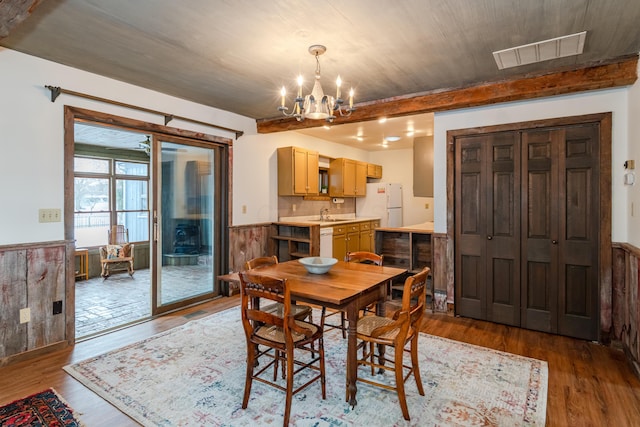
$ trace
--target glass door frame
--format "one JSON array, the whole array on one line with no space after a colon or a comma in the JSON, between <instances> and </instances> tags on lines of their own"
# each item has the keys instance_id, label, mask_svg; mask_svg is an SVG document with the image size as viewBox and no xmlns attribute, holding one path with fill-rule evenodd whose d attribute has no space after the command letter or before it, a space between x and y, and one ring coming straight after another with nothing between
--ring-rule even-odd
<instances>
[{"instance_id":1,"label":"glass door frame","mask_svg":"<svg viewBox=\"0 0 640 427\"><path fill-rule=\"evenodd\" d=\"M228 264L228 236L228 220L229 192L223 190L229 187L229 175L228 169L229 159L228 146L179 136L162 134L152 134L152 186L151 245L151 262L158 267L153 269L152 280L152 314L159 314L168 312L191 305L195 303L211 299L222 295L220 284L216 277L223 274ZM161 215L162 169L161 147L163 143L169 143L215 150L213 169L213 207L211 229L214 238L212 242L212 261L213 265L212 292L194 296L190 298L163 304L160 297L163 253L161 238L172 238L166 229L162 235Z\"/></svg>"},{"instance_id":2,"label":"glass door frame","mask_svg":"<svg viewBox=\"0 0 640 427\"><path fill-rule=\"evenodd\" d=\"M165 126L106 113L65 105L64 110L64 185L65 189L64 212L64 239L69 242L74 242L74 156L75 152L74 127L75 120L83 120L152 134L154 141L158 138L175 137L190 144L220 148L220 158L215 190L218 198L218 205L212 226L219 239L212 245L219 245L213 270L216 293L221 295L219 282L217 276L225 274L229 263L229 239L231 187L232 177L231 156L233 139L229 138ZM163 306L159 311L153 303L157 298L156 287L158 283L152 283L152 316L162 314L205 299L209 299L217 296L212 294L194 301L188 300L175 304ZM151 199L157 192L157 185L155 181L156 168L158 155L156 146L152 151L150 187ZM74 326L75 319L70 319L69 338L75 340ZM152 221L150 240L154 244L153 225ZM155 268L153 259L151 259L151 269ZM150 206L156 207L153 199ZM75 306L71 310L75 314ZM69 257L69 263L74 258ZM153 209L151 215L153 221ZM73 280L73 277L66 280Z\"/></svg>"}]
</instances>

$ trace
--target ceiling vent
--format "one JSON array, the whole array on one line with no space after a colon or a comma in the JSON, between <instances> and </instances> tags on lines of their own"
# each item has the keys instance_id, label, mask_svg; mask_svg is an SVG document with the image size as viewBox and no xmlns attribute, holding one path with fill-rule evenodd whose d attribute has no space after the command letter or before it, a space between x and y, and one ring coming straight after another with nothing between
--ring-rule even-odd
<instances>
[{"instance_id":1,"label":"ceiling vent","mask_svg":"<svg viewBox=\"0 0 640 427\"><path fill-rule=\"evenodd\" d=\"M586 35L586 31L583 32L516 47L493 52L493 55L499 69L503 69L518 66L559 58L569 56L581 54L583 51Z\"/></svg>"}]
</instances>

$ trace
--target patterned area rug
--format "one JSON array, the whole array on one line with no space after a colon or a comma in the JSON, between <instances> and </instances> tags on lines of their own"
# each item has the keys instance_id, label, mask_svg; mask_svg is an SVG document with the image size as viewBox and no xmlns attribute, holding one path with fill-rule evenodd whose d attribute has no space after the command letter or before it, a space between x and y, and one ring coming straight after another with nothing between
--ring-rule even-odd
<instances>
[{"instance_id":1,"label":"patterned area rug","mask_svg":"<svg viewBox=\"0 0 640 427\"><path fill-rule=\"evenodd\" d=\"M242 426L281 424L284 405L284 393L254 381L248 408L241 409L244 383L246 346L238 307L194 321L145 340L64 368L70 374L131 417L146 426L189 426L193 425ZM316 383L294 397L291 413L291 424L298 426L397 426L414 425L462 426L541 426L545 425L548 375L547 362L466 344L425 334L419 337L420 366L426 396L419 396L413 377L407 381L406 392L411 421L403 420L396 393L358 382L357 406L353 409L344 401L346 344L337 329L325 333L327 381L327 400L321 400L320 384ZM391 372L383 377L393 382Z\"/></svg>"},{"instance_id":2,"label":"patterned area rug","mask_svg":"<svg viewBox=\"0 0 640 427\"><path fill-rule=\"evenodd\" d=\"M73 411L59 395L52 388L42 392L17 400L7 405L0 407L0 427L21 427L25 426L40 427L61 427L65 426L74 427L84 425L74 416Z\"/></svg>"}]
</instances>

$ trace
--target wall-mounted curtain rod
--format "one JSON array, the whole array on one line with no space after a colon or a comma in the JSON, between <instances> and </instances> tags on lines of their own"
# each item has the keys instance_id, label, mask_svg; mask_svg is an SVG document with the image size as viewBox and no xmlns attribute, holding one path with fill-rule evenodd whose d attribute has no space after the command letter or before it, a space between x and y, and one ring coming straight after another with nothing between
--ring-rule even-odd
<instances>
[{"instance_id":1,"label":"wall-mounted curtain rod","mask_svg":"<svg viewBox=\"0 0 640 427\"><path fill-rule=\"evenodd\" d=\"M159 115L164 116L164 124L166 125L171 121L176 119L207 126L226 131L235 133L237 139L245 133L242 131L228 128L184 117L174 115L155 110L124 103L95 96L48 85L45 85L45 88L49 89L51 93L51 102L55 102L57 98L60 94L66 94L119 106Z\"/></svg>"}]
</instances>

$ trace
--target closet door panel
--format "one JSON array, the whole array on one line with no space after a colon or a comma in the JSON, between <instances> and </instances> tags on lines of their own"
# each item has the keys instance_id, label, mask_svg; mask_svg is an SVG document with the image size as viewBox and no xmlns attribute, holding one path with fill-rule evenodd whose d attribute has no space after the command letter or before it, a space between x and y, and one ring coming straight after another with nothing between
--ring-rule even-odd
<instances>
[{"instance_id":1,"label":"closet door panel","mask_svg":"<svg viewBox=\"0 0 640 427\"><path fill-rule=\"evenodd\" d=\"M598 207L600 203L598 190L599 176L599 126L595 123L564 128L562 142L564 155L559 158L560 180L560 238L558 244L561 256L558 258L560 275L559 280L558 333L583 339L594 340L598 338L599 305L598 296L599 258L598 260L599 236Z\"/></svg>"},{"instance_id":2,"label":"closet door panel","mask_svg":"<svg viewBox=\"0 0 640 427\"><path fill-rule=\"evenodd\" d=\"M519 257L520 235L520 153L519 132L503 132L488 135L485 144L487 157L486 162L486 216L487 228L486 232L487 296L487 320L516 326L520 326L520 261Z\"/></svg>"},{"instance_id":3,"label":"closet door panel","mask_svg":"<svg viewBox=\"0 0 640 427\"><path fill-rule=\"evenodd\" d=\"M457 281L455 285L456 297L456 312L461 315L479 319L486 319L486 283L485 248L486 220L484 212L485 208L483 171L484 167L484 150L482 137L466 137L460 139L456 145L456 173L455 177L456 195L456 225L455 246L456 260L455 264Z\"/></svg>"},{"instance_id":4,"label":"closet door panel","mask_svg":"<svg viewBox=\"0 0 640 427\"><path fill-rule=\"evenodd\" d=\"M522 288L522 314L521 325L525 328L553 333L557 332L557 262L558 248L557 243L558 235L558 179L557 162L558 144L560 137L557 132L544 130L522 132L522 165L524 177L522 181L523 206L522 213L522 235L521 256L523 268L521 284Z\"/></svg>"}]
</instances>

